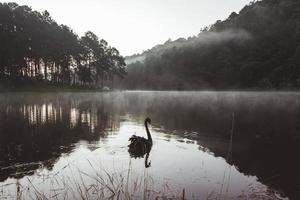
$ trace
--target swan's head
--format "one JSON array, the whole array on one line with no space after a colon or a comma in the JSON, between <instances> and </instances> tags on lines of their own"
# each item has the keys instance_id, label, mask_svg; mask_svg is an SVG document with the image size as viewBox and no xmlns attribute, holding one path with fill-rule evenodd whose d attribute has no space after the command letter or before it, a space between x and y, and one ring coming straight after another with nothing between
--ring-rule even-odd
<instances>
[{"instance_id":1,"label":"swan's head","mask_svg":"<svg viewBox=\"0 0 300 200\"><path fill-rule=\"evenodd\" d=\"M151 124L151 119L147 117L145 120L145 123L147 123Z\"/></svg>"}]
</instances>

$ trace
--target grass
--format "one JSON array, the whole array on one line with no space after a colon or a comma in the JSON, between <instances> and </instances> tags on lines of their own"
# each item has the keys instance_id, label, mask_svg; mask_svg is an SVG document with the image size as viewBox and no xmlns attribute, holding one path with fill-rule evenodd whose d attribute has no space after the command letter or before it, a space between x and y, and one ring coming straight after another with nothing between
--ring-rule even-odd
<instances>
[{"instance_id":1,"label":"grass","mask_svg":"<svg viewBox=\"0 0 300 200\"><path fill-rule=\"evenodd\" d=\"M87 159L89 169L85 168L85 170L81 169L71 163L69 163L61 168L61 170L55 172L49 172L45 174L38 174L34 177L25 177L21 180L14 180L7 184L0 186L0 199L10 199L25 200L29 199L36 200L59 200L63 199L86 200L102 199L121 200L134 200L138 199L149 200L176 200L197 199L190 195L186 197L186 190L182 188L178 190L172 188L168 183L164 183L159 190L155 189L158 183L153 180L153 179L145 168L139 173L132 168L130 162L128 168L122 171L106 170L97 165L97 167ZM280 199L270 191L270 192L265 193L256 188L252 188L252 193L250 194L243 193L235 198L238 199L245 200L252 199L256 200L265 199L263 200ZM214 191L206 195L205 199L209 200L230 199L228 196L220 195L218 191ZM64 172L67 168L68 173Z\"/></svg>"},{"instance_id":2,"label":"grass","mask_svg":"<svg viewBox=\"0 0 300 200\"><path fill-rule=\"evenodd\" d=\"M43 181L39 182L31 177L27 177L23 178L22 183L18 180L5 185L0 186L0 199L12 199L23 200L32 199L45 200L76 199L80 200L101 199L132 200L136 199L153 200L185 199L185 190L179 191L171 190L170 186L166 183L160 192L155 190L155 182L149 175L145 168L142 173L135 176L130 164L127 170L117 172L108 171L95 166L88 160L87 160L92 171L88 173L78 168L70 163L54 174L47 176L40 175L39 179ZM65 174L63 170L67 169L72 173Z\"/></svg>"}]
</instances>

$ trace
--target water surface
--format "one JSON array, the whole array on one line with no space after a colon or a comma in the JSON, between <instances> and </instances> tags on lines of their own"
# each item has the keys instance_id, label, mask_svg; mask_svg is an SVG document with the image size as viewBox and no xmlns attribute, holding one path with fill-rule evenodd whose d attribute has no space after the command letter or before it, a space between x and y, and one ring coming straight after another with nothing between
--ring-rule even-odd
<instances>
[{"instance_id":1,"label":"water surface","mask_svg":"<svg viewBox=\"0 0 300 200\"><path fill-rule=\"evenodd\" d=\"M114 179L112 185L122 184L130 188L133 197L139 199L143 194L143 187L150 191L153 198L160 195L181 196L184 188L187 199L277 199L285 198L296 199L300 197L300 166L299 161L300 127L300 93L249 92L129 92L59 94L9 93L0 95L0 197L14 199L18 196L25 199L32 197L38 193L50 198L63 199L65 194L68 198L77 198L78 182L91 191L102 185L92 177L102 177L103 181L109 184L111 175ZM134 134L146 137L143 120L149 116L152 120L151 131L154 141L148 160L152 165L145 169L145 157L136 159L130 157L127 146L129 137ZM94 190L94 198L101 198Z\"/></svg>"}]
</instances>

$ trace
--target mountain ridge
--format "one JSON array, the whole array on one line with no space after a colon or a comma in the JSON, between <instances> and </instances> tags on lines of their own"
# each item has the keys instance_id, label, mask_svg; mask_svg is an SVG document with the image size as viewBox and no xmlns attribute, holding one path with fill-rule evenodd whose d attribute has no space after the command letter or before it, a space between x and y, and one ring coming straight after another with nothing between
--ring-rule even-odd
<instances>
[{"instance_id":1,"label":"mountain ridge","mask_svg":"<svg viewBox=\"0 0 300 200\"><path fill-rule=\"evenodd\" d=\"M226 20L219 20L215 23L202 29L198 35L187 38L180 38L174 41L168 40L164 44L156 46L140 54L130 56L131 60L136 62L127 63L128 76L121 82L124 89L184 90L213 89L294 89L300 88L300 71L297 66L300 66L300 2L296 0L264 0L260 1L252 1L247 5L238 13L232 12Z\"/></svg>"}]
</instances>

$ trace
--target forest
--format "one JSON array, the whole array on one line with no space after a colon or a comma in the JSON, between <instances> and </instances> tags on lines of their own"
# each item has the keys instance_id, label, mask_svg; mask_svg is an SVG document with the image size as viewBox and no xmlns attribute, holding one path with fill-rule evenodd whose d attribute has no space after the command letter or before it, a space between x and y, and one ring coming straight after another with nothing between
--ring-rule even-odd
<instances>
[{"instance_id":1,"label":"forest","mask_svg":"<svg viewBox=\"0 0 300 200\"><path fill-rule=\"evenodd\" d=\"M15 3L0 3L0 89L5 87L16 88L26 85L47 87L48 86L64 87L71 86L76 86L84 88L103 88L105 84L113 88L114 77L123 78L126 74L124 58L120 54L116 48L109 46L107 42L103 39L99 39L93 32L88 31L81 37L74 33L71 28L65 25L59 25L56 21L51 18L49 12L45 11L41 13L33 10L27 6L22 6Z\"/></svg>"},{"instance_id":2,"label":"forest","mask_svg":"<svg viewBox=\"0 0 300 200\"><path fill-rule=\"evenodd\" d=\"M226 20L220 20L209 26L201 29L198 35L187 38L180 38L174 41L169 40L146 51L141 54L137 54L126 58L128 75L124 80L119 82L119 87L123 89L179 90L202 90L206 89L219 90L229 90L234 89L251 90L294 89L296 90L300 88L300 0L264 0L260 1L252 1L247 5L238 13L232 12Z\"/></svg>"},{"instance_id":3,"label":"forest","mask_svg":"<svg viewBox=\"0 0 300 200\"><path fill-rule=\"evenodd\" d=\"M167 90L196 90L261 89L300 89L300 4L299 0L262 0L249 2L239 13L232 12L227 19L218 21L211 25L201 29L198 35L174 40L169 39L164 44L158 45L140 54L136 54L125 58L121 56L117 49L108 45L104 39L99 39L97 35L88 30L81 38L68 26L59 24L53 20L47 11L40 13L27 6L22 6L15 3L0 3L0 90L4 88L17 88L25 85L45 87L50 86L62 87L73 86L102 89L106 86L110 88L128 89Z\"/></svg>"}]
</instances>

